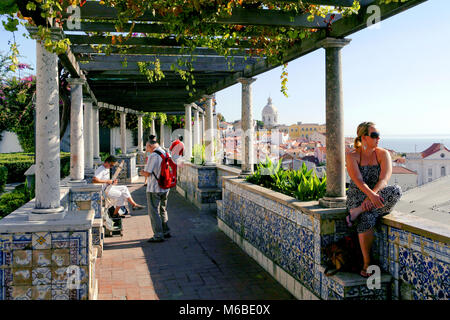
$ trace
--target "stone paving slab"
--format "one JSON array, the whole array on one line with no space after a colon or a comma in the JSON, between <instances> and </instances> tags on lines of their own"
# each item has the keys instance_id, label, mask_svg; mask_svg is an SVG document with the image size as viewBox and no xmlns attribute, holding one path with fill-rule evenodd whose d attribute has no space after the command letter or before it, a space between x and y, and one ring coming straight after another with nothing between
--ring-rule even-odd
<instances>
[{"instance_id":1,"label":"stone paving slab","mask_svg":"<svg viewBox=\"0 0 450 320\"><path fill-rule=\"evenodd\" d=\"M169 225L173 237L161 243L148 243L147 239L153 235L151 229L147 209L132 211L130 216L123 219L124 235L105 238L103 256L97 261L96 272L99 282L99 300L149 300L196 299L221 300L262 299L266 300L295 299L292 295L277 282L261 267L218 229L216 218L211 214L202 214L192 205L180 196L175 190L170 190L168 203ZM142 183L128 185L136 202L146 205L145 190Z\"/></svg>"}]
</instances>

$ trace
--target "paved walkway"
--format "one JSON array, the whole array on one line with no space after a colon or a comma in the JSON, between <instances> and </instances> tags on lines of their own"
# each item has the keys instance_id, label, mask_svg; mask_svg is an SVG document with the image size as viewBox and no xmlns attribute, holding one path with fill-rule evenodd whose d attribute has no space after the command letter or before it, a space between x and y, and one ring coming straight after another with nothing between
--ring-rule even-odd
<instances>
[{"instance_id":1,"label":"paved walkway","mask_svg":"<svg viewBox=\"0 0 450 320\"><path fill-rule=\"evenodd\" d=\"M171 299L295 299L292 295L280 285L261 267L218 229L216 218L211 214L202 214L193 206L173 190L169 195L168 210L172 237L161 243L149 243L145 241L152 236L149 219L146 209L134 211L127 218L123 219L124 235L105 238L103 256L98 260L96 272L99 283L99 300L110 299L148 300ZM130 186L133 198L140 204L146 204L144 187L141 183Z\"/></svg>"}]
</instances>

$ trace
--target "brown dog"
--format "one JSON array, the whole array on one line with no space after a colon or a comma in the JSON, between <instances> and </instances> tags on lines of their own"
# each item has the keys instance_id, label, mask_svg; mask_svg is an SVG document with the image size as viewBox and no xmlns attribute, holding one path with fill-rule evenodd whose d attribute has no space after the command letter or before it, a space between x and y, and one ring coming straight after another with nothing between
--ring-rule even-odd
<instances>
[{"instance_id":1,"label":"brown dog","mask_svg":"<svg viewBox=\"0 0 450 320\"><path fill-rule=\"evenodd\" d=\"M363 260L361 251L358 239L354 236L346 236L338 241L327 246L324 250L324 252L329 261L329 266L328 264L325 270L325 276L331 276L335 274L340 271L351 272L359 273L363 265Z\"/></svg>"}]
</instances>

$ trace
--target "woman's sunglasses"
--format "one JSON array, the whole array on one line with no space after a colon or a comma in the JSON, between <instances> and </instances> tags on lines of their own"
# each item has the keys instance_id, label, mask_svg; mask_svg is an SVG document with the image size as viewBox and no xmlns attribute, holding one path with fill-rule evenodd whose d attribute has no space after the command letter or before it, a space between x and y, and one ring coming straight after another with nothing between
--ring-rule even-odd
<instances>
[{"instance_id":1,"label":"woman's sunglasses","mask_svg":"<svg viewBox=\"0 0 450 320\"><path fill-rule=\"evenodd\" d=\"M376 139L380 137L380 133L378 132L373 132L369 135L367 135L374 139Z\"/></svg>"}]
</instances>

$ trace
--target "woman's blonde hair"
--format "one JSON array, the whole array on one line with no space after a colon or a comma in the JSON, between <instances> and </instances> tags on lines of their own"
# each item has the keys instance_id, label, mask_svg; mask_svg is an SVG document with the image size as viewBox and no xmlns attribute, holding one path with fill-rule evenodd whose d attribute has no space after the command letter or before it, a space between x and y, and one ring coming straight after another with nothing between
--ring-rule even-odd
<instances>
[{"instance_id":1,"label":"woman's blonde hair","mask_svg":"<svg viewBox=\"0 0 450 320\"><path fill-rule=\"evenodd\" d=\"M359 124L357 128L357 136L354 141L354 148L357 149L361 147L362 145L362 136L368 135L369 129L371 126L375 126L375 123L371 122L364 122L360 124Z\"/></svg>"}]
</instances>

